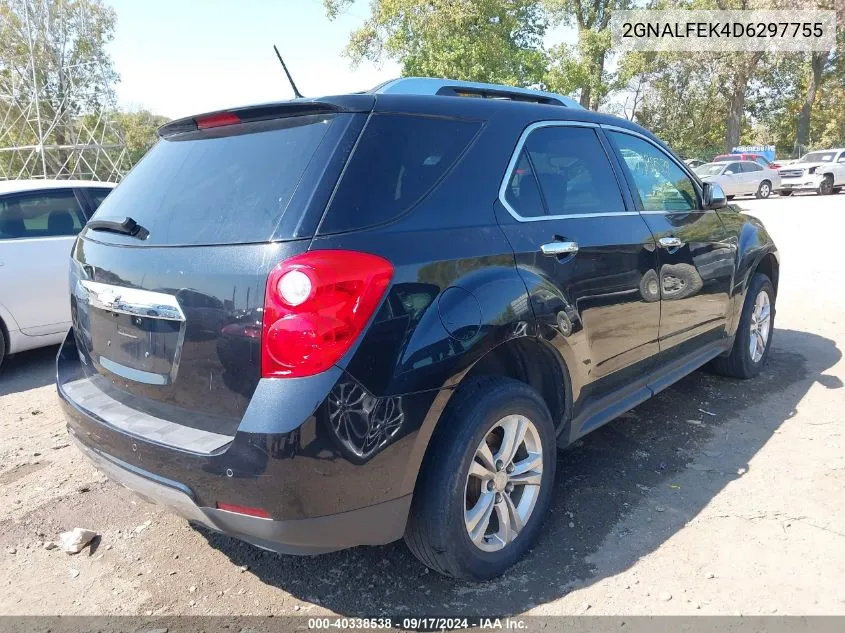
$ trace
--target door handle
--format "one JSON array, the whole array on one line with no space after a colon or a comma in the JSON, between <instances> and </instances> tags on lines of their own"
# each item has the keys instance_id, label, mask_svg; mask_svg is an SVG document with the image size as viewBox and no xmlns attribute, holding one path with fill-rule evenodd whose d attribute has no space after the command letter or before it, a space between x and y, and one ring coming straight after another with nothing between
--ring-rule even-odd
<instances>
[{"instance_id":1,"label":"door handle","mask_svg":"<svg viewBox=\"0 0 845 633\"><path fill-rule=\"evenodd\" d=\"M667 249L672 248L677 248L682 247L684 243L678 238L673 236L663 237L658 240L660 246Z\"/></svg>"},{"instance_id":2,"label":"door handle","mask_svg":"<svg viewBox=\"0 0 845 633\"><path fill-rule=\"evenodd\" d=\"M543 254L550 257L558 257L564 255L573 254L578 252L579 248L577 242L561 241L553 242L541 245L540 249Z\"/></svg>"}]
</instances>

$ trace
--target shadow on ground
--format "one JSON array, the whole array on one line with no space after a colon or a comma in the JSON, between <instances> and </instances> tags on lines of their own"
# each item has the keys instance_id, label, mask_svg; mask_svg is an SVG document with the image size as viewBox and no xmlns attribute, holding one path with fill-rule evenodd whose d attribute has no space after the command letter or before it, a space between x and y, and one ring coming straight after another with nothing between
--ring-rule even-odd
<instances>
[{"instance_id":1,"label":"shadow on ground","mask_svg":"<svg viewBox=\"0 0 845 633\"><path fill-rule=\"evenodd\" d=\"M731 380L703 371L696 372L632 411L577 442L573 447L559 454L557 483L551 509L538 543L530 553L503 577L487 584L454 581L430 572L416 561L401 542L382 547L359 548L317 557L286 557L264 552L227 537L203 531L208 541L238 565L244 565L263 582L346 616L374 616L379 609L384 615L421 614L511 615L562 597L574 588L620 573L653 551L693 518L729 483L735 479L782 423L795 415L798 404L816 382L828 389L843 388L840 379L823 373L842 357L833 341L810 333L776 329L773 349L763 374L752 381ZM660 513L659 525L644 526L635 539L604 541L622 518L648 500L649 489L668 486L687 469L703 470L694 489L680 491L671 512ZM590 561L599 548L610 563L599 574Z\"/></svg>"},{"instance_id":2,"label":"shadow on ground","mask_svg":"<svg viewBox=\"0 0 845 633\"><path fill-rule=\"evenodd\" d=\"M19 353L5 359L0 367L0 397L44 386L55 381L55 361L59 346L50 346L34 350Z\"/></svg>"}]
</instances>

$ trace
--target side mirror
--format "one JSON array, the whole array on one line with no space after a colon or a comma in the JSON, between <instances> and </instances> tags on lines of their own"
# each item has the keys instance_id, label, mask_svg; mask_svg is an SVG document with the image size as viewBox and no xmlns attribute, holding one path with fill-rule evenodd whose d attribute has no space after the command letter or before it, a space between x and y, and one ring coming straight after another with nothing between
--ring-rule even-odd
<instances>
[{"instance_id":1,"label":"side mirror","mask_svg":"<svg viewBox=\"0 0 845 633\"><path fill-rule=\"evenodd\" d=\"M711 182L705 182L703 192L704 204L704 208L710 210L720 209L727 207L727 199L725 193L719 184Z\"/></svg>"}]
</instances>

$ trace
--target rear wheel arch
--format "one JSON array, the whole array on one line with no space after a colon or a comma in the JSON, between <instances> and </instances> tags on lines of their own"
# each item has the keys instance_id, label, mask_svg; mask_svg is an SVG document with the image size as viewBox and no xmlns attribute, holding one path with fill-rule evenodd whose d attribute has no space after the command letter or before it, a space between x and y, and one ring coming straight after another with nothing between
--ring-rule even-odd
<instances>
[{"instance_id":1,"label":"rear wheel arch","mask_svg":"<svg viewBox=\"0 0 845 633\"><path fill-rule=\"evenodd\" d=\"M564 360L547 342L531 337L525 336L510 339L498 345L479 358L464 374L453 388L442 390L432 404L420 430L418 447L415 452L417 459L411 458L411 463L406 471L405 490L412 492L416 490L423 472L440 435L448 432L447 424L440 424L448 415L462 389L472 388L478 379L486 376L511 378L529 386L537 392L550 411L557 435L567 437L566 429L571 418L572 406L572 385L569 372Z\"/></svg>"}]
</instances>

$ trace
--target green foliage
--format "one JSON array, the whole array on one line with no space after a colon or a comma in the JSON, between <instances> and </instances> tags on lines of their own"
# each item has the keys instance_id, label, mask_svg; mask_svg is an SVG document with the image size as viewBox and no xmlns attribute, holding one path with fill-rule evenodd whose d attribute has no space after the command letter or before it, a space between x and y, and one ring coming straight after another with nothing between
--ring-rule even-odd
<instances>
[{"instance_id":1,"label":"green foliage","mask_svg":"<svg viewBox=\"0 0 845 633\"><path fill-rule=\"evenodd\" d=\"M378 62L385 58L400 61L404 76L432 76L524 86L537 84L541 81L547 62L542 43L548 22L539 0L372 0L371 15L364 25L351 34L346 52L354 64L366 60ZM328 16L335 17L351 4L351 0L324 0Z\"/></svg>"},{"instance_id":2,"label":"green foliage","mask_svg":"<svg viewBox=\"0 0 845 633\"><path fill-rule=\"evenodd\" d=\"M140 110L135 112L118 113L116 117L122 130L127 152L127 160L129 167L134 166L158 140L158 135L157 131L160 126L168 122L168 118L159 115L155 115L146 110Z\"/></svg>"}]
</instances>

